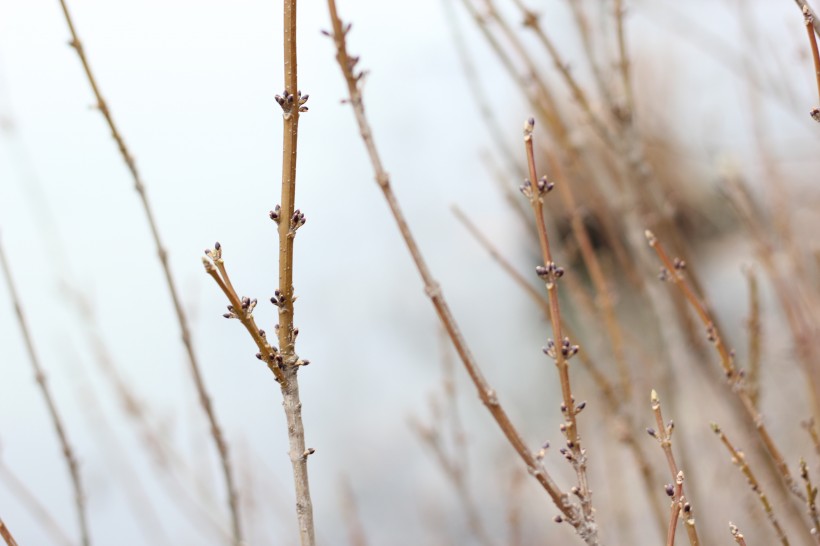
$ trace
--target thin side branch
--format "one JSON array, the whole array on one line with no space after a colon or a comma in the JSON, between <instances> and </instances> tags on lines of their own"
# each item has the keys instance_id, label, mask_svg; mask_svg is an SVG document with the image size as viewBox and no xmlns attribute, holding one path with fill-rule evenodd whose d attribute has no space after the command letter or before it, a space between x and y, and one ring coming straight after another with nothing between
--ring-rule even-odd
<instances>
[{"instance_id":1,"label":"thin side branch","mask_svg":"<svg viewBox=\"0 0 820 546\"><path fill-rule=\"evenodd\" d=\"M651 428L647 429L647 433L658 441L665 455L673 483L666 486L666 494L671 497L671 509L666 546L674 546L678 518L683 514L685 528L691 545L697 546L699 542L691 505L686 498L684 490L684 473L678 466L672 448L672 436L674 429L674 421L664 423L659 396L656 391L651 390L651 407L656 421L657 429Z\"/></svg>"},{"instance_id":2,"label":"thin side branch","mask_svg":"<svg viewBox=\"0 0 820 546\"><path fill-rule=\"evenodd\" d=\"M0 243L0 262L7 286L26 348L36 381L45 400L52 423L55 429L62 452L67 465L73 488L75 504L79 525L81 545L89 546L91 542L88 525L85 494L76 457L68 439L67 433L55 401L48 385L44 369L37 354L33 337L24 314L22 304L13 279L9 263Z\"/></svg>"},{"instance_id":3,"label":"thin side branch","mask_svg":"<svg viewBox=\"0 0 820 546\"><path fill-rule=\"evenodd\" d=\"M139 196L152 236L164 274L181 333L182 341L188 357L189 367L199 399L200 404L208 421L211 433L220 461L228 499L228 504L232 522L233 542L239 545L242 541L242 530L240 520L238 499L228 447L216 416L200 370L200 366L194 348L189 326L168 260L168 255L159 233L159 229L142 180L134 159L129 150L120 131L114 121L110 110L102 95L73 22L65 0L60 0L65 19L71 34L70 44L78 55L96 100L96 106L104 118L121 155L132 177L135 189Z\"/></svg>"},{"instance_id":4,"label":"thin side branch","mask_svg":"<svg viewBox=\"0 0 820 546\"><path fill-rule=\"evenodd\" d=\"M741 451L738 451L716 423L712 423L711 428L720 439L731 455L733 464L737 466L746 478L751 489L758 497L762 505L767 518L774 529L780 543L784 546L789 546L789 541L774 512L771 504L768 498L746 460L745 454Z\"/></svg>"},{"instance_id":5,"label":"thin side branch","mask_svg":"<svg viewBox=\"0 0 820 546\"><path fill-rule=\"evenodd\" d=\"M575 469L578 486L574 492L580 501L585 525L591 533L597 534L597 530L586 471L587 460L586 451L582 446L577 424L577 415L585 408L586 402L576 405L572 392L569 371L569 360L579 352L579 346L572 344L569 338L563 335L563 327L557 289L557 281L563 276L564 270L553 261L544 218L543 199L553 188L553 184L548 181L546 175L538 180L534 155L533 142L534 118L529 118L524 127L524 141L530 179L521 188L523 194L530 200L539 237L543 265L537 267L536 272L545 284L548 295L553 339L549 340L544 352L554 360L559 375L563 401L561 410L565 420L561 429L566 438L566 451L562 452Z\"/></svg>"}]
</instances>

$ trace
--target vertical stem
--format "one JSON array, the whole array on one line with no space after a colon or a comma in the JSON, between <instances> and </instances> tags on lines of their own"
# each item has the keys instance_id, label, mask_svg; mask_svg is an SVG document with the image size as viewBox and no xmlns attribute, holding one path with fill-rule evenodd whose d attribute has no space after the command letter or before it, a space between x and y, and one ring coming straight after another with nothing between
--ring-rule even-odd
<instances>
[{"instance_id":1,"label":"vertical stem","mask_svg":"<svg viewBox=\"0 0 820 546\"><path fill-rule=\"evenodd\" d=\"M29 357L36 379L44 398L67 465L73 486L82 545L87 546L91 544L87 521L87 514L83 487L77 462L55 402L48 385L45 373L35 349L34 341L24 315L21 302L12 277L10 267L4 251L0 244L0 265L5 276L8 289Z\"/></svg>"},{"instance_id":2,"label":"vertical stem","mask_svg":"<svg viewBox=\"0 0 820 546\"><path fill-rule=\"evenodd\" d=\"M307 465L307 458L310 451L306 449L297 377L299 360L295 350L293 267L294 237L299 213L295 209L296 172L298 125L302 99L298 89L297 68L297 39L296 34L297 0L285 0L284 5L284 77L285 83L284 100L291 100L283 105L283 132L281 206L281 214L279 224L279 291L285 298L279 309L278 341L284 367L285 381L280 383L283 396L283 405L288 426L289 454L292 466L296 495L296 507L301 546L311 546L315 543L312 502L310 494Z\"/></svg>"}]
</instances>

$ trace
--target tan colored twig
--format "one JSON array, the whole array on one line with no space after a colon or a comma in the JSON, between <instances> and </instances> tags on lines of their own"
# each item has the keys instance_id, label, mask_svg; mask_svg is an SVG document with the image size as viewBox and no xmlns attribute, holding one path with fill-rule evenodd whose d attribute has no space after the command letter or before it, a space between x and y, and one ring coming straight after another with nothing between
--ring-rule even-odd
<instances>
[{"instance_id":1,"label":"tan colored twig","mask_svg":"<svg viewBox=\"0 0 820 546\"><path fill-rule=\"evenodd\" d=\"M820 543L820 516L818 513L816 502L818 491L817 487L813 486L805 460L800 458L800 473L805 485L807 510L812 523L811 534L816 543Z\"/></svg>"},{"instance_id":2,"label":"tan colored twig","mask_svg":"<svg viewBox=\"0 0 820 546\"><path fill-rule=\"evenodd\" d=\"M53 396L47 382L45 371L38 356L34 339L25 317L20 297L17 291L12 275L9 262L4 251L2 244L0 244L0 263L17 320L35 377L36 381L45 400L52 423L55 429L62 453L66 462L73 487L75 504L79 525L81 543L85 546L89 546L91 542L87 519L86 500L79 467L60 414Z\"/></svg>"},{"instance_id":3,"label":"tan colored twig","mask_svg":"<svg viewBox=\"0 0 820 546\"><path fill-rule=\"evenodd\" d=\"M78 55L96 100L96 106L104 118L121 155L132 177L135 189L139 196L152 236L163 271L181 333L182 341L188 357L189 367L199 399L200 404L208 421L210 430L220 461L228 499L228 504L232 522L233 540L236 545L242 542L242 531L240 519L238 496L234 481L229 449L218 421L201 373L188 323L169 263L167 251L162 241L152 207L148 199L145 186L132 156L105 100L102 95L75 27L67 5L66 0L59 0L72 38L70 44Z\"/></svg>"},{"instance_id":4,"label":"tan colored twig","mask_svg":"<svg viewBox=\"0 0 820 546\"><path fill-rule=\"evenodd\" d=\"M733 538L736 543L741 546L746 546L745 536L740 532L737 526L730 522L729 524L730 532Z\"/></svg>"},{"instance_id":5,"label":"tan colored twig","mask_svg":"<svg viewBox=\"0 0 820 546\"><path fill-rule=\"evenodd\" d=\"M820 99L820 53L818 50L817 38L814 25L815 16L812 13L808 5L803 5L802 11L810 45L812 53L813 65L815 70L815 74L818 96ZM820 107L815 107L810 112L811 117L816 121L820 123Z\"/></svg>"},{"instance_id":6,"label":"tan colored twig","mask_svg":"<svg viewBox=\"0 0 820 546\"><path fill-rule=\"evenodd\" d=\"M284 0L284 33L283 40L285 89L282 96L276 98L283 111L283 133L281 203L270 216L278 225L279 240L278 295L279 322L277 331L285 381L280 382L284 408L288 427L289 455L291 461L296 495L296 509L302 546L315 545L315 534L307 464L307 455L314 451L306 448L301 410L298 380L299 367L308 361L300 359L294 346L298 331L294 324L293 250L296 230L305 223L305 216L295 206L298 127L300 113L307 111L308 94L302 96L298 86L297 53L297 0Z\"/></svg>"},{"instance_id":7,"label":"tan colored twig","mask_svg":"<svg viewBox=\"0 0 820 546\"><path fill-rule=\"evenodd\" d=\"M746 377L746 385L752 402L755 408L759 409L761 381L760 380L762 329L760 317L760 299L758 281L755 273L750 267L746 272L749 285L749 316L746 322L748 333L748 357L749 365Z\"/></svg>"},{"instance_id":8,"label":"tan colored twig","mask_svg":"<svg viewBox=\"0 0 820 546\"><path fill-rule=\"evenodd\" d=\"M569 360L579 352L579 346L572 344L569 338L563 335L563 327L557 289L559 279L563 276L564 270L554 263L544 219L543 199L554 186L546 177L538 178L535 161L533 143L534 118L529 118L525 124L524 131L524 141L530 179L522 187L522 192L530 199L538 232L543 265L536 266L536 273L544 281L550 305L550 320L554 337L548 341L544 352L554 360L559 374L563 401L561 410L565 420L561 429L566 438L567 451L563 452L575 470L578 484L575 494L580 500L585 525L593 532L598 533L586 469L587 461L586 450L582 447L580 434L577 423L577 416L583 409L586 403L576 404L572 391L569 370Z\"/></svg>"},{"instance_id":9,"label":"tan colored twig","mask_svg":"<svg viewBox=\"0 0 820 546\"><path fill-rule=\"evenodd\" d=\"M0 519L0 537L2 537L5 542L7 546L18 546L15 540L10 531L1 518Z\"/></svg>"},{"instance_id":10,"label":"tan colored twig","mask_svg":"<svg viewBox=\"0 0 820 546\"><path fill-rule=\"evenodd\" d=\"M783 546L788 546L789 542L787 537L775 514L767 496L750 467L743 452L736 449L729 439L716 423L712 423L711 428L720 439L729 452L731 456L732 463L736 465L747 479L748 483L752 490L757 496L769 521L774 529L778 539Z\"/></svg>"},{"instance_id":11,"label":"tan colored twig","mask_svg":"<svg viewBox=\"0 0 820 546\"><path fill-rule=\"evenodd\" d=\"M360 85L362 74L357 68L358 57L352 57L347 53L346 35L351 25L344 25L338 16L335 0L327 0L332 24L332 37L336 50L336 58L348 88L348 101L352 108L364 143L372 164L376 180L383 193L405 243L420 275L427 295L431 301L482 401L511 445L515 450L533 476L548 494L567 521L575 527L580 537L589 545L599 544L595 530L585 528L580 508L557 485L538 458L532 453L500 403L495 391L485 379L464 338L451 312L440 287L430 272L390 185L390 177L382 165L381 159L373 139L372 130L365 114Z\"/></svg>"},{"instance_id":12,"label":"tan colored twig","mask_svg":"<svg viewBox=\"0 0 820 546\"><path fill-rule=\"evenodd\" d=\"M707 309L690 287L682 273L687 265L679 259L671 260L661 244L652 232L647 230L645 234L649 244L655 251L663 266L662 278L671 282L681 291L702 322L706 330L708 338L712 343L719 354L726 381L741 402L748 420L753 424L764 446L789 490L801 499L805 501L805 496L799 489L787 465L783 456L769 433L762 416L755 407L742 379L742 375L735 367L732 354L726 346Z\"/></svg>"},{"instance_id":13,"label":"tan colored twig","mask_svg":"<svg viewBox=\"0 0 820 546\"><path fill-rule=\"evenodd\" d=\"M670 546L674 545L677 524L680 514L683 513L685 527L691 546L697 546L699 542L691 505L686 498L684 490L684 473L678 467L672 448L672 436L674 429L674 421L664 423L659 396L656 391L651 390L651 407L656 421L657 429L647 428L647 433L658 441L665 455L669 469L674 485L668 485L666 491L672 500L670 517L666 545Z\"/></svg>"},{"instance_id":14,"label":"tan colored twig","mask_svg":"<svg viewBox=\"0 0 820 546\"><path fill-rule=\"evenodd\" d=\"M656 494L658 487L656 478L642 444L631 432L634 428L631 416L622 397L618 396L615 386L591 358L588 351L580 351L577 355L583 368L588 372L601 394L607 407L608 415L616 418L616 429L624 431L624 434L616 433L617 437L628 446L638 467L647 497L662 535L666 529L666 518ZM547 321L550 316L550 304L548 299L518 272L510 262L499 250L455 204L452 208L455 215L468 231L519 287L523 289L539 307ZM565 334L572 339L576 337L568 325L564 325Z\"/></svg>"}]
</instances>

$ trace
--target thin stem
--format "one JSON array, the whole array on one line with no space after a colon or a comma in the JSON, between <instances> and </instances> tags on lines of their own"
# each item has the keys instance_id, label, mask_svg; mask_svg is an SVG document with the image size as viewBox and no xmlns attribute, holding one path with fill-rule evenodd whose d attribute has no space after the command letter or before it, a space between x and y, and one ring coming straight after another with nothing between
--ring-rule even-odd
<instances>
[{"instance_id":1,"label":"thin stem","mask_svg":"<svg viewBox=\"0 0 820 546\"><path fill-rule=\"evenodd\" d=\"M818 93L818 97L820 97L820 53L818 50L817 38L814 25L815 16L811 11L808 5L803 5L802 10L805 24L812 53L812 57L815 70L815 75ZM811 111L811 116L815 121L820 122L820 108L815 107Z\"/></svg>"},{"instance_id":2,"label":"thin stem","mask_svg":"<svg viewBox=\"0 0 820 546\"><path fill-rule=\"evenodd\" d=\"M361 136L372 164L376 180L384 196L423 282L426 293L435 309L482 401L509 442L533 476L550 496L558 509L576 529L588 545L598 544L597 534L588 532L583 526L583 521L576 505L571 502L567 494L560 490L541 462L530 450L500 403L495 391L485 379L464 338L451 312L440 287L432 275L411 232L400 206L391 188L389 175L383 167L366 115L359 85L362 75L356 68L359 59L348 55L345 39L350 26L343 24L338 15L334 0L327 0L332 24L332 36L336 49L336 58L346 82L348 90L348 102L352 106Z\"/></svg>"},{"instance_id":3,"label":"thin stem","mask_svg":"<svg viewBox=\"0 0 820 546\"><path fill-rule=\"evenodd\" d=\"M714 346L720 357L723 370L728 384L740 400L747 416L757 431L759 437L789 490L799 498L805 501L805 496L799 489L787 465L783 456L776 445L763 421L762 415L758 412L742 380L742 376L735 368L732 355L725 345L721 336L704 304L697 297L682 274L686 264L677 259L673 262L653 233L647 230L645 234L649 245L654 249L664 268L662 277L669 280L679 288L706 328L708 338Z\"/></svg>"},{"instance_id":4,"label":"thin stem","mask_svg":"<svg viewBox=\"0 0 820 546\"><path fill-rule=\"evenodd\" d=\"M294 243L296 231L305 221L304 216L295 206L298 129L300 113L308 110L305 104L309 95L302 96L298 88L297 51L297 0L285 0L283 13L284 19L284 33L283 37L285 90L282 97L276 97L283 111L283 135L280 215L278 221L279 246L278 289L280 302L279 309L278 340L285 378L280 384L288 428L289 454L292 466L296 496L296 509L302 546L311 546L316 543L307 465L307 455L313 451L306 449L297 375L300 363L295 347L295 342L298 331L294 325L294 294L293 279Z\"/></svg>"},{"instance_id":5,"label":"thin stem","mask_svg":"<svg viewBox=\"0 0 820 546\"><path fill-rule=\"evenodd\" d=\"M774 512L771 504L768 498L746 460L745 454L741 451L738 451L716 423L711 424L712 429L730 453L732 462L737 466L746 478L749 485L760 501L767 517L774 529L780 543L784 546L789 546L789 541Z\"/></svg>"},{"instance_id":6,"label":"thin stem","mask_svg":"<svg viewBox=\"0 0 820 546\"><path fill-rule=\"evenodd\" d=\"M545 318L549 321L550 313L550 301L517 271L510 262L499 250L455 204L452 209L456 217L476 240L502 268L518 286L522 288L539 307ZM608 409L608 415L615 417L618 421L618 427L628 431L633 429L632 420L623 398L619 397L613 384L594 362L587 351L581 351L578 355L581 365L589 373L599 390ZM634 457L641 475L643 485L657 522L661 529L665 533L666 517L655 493L657 489L656 479L643 447L634 434L619 435L620 440L626 443ZM564 325L564 331L571 339L576 337L567 325Z\"/></svg>"},{"instance_id":7,"label":"thin stem","mask_svg":"<svg viewBox=\"0 0 820 546\"><path fill-rule=\"evenodd\" d=\"M820 543L820 516L818 513L816 502L818 491L817 487L813 486L808 470L806 462L801 457L800 466L801 477L804 481L806 493L808 513L812 523L811 535L817 543Z\"/></svg>"},{"instance_id":8,"label":"thin stem","mask_svg":"<svg viewBox=\"0 0 820 546\"><path fill-rule=\"evenodd\" d=\"M9 263L0 243L0 262L12 302L36 381L45 400L70 476L74 493L74 497L80 532L80 539L83 546L89 546L91 543L87 520L86 501L78 464L71 446L61 417L47 382L46 376L36 351L33 337L25 318L21 301L14 283Z\"/></svg>"},{"instance_id":9,"label":"thin stem","mask_svg":"<svg viewBox=\"0 0 820 546\"><path fill-rule=\"evenodd\" d=\"M577 415L583 409L583 405L576 406L572 392L569 371L569 359L578 352L579 346L571 344L570 339L563 336L561 313L557 290L557 281L563 274L563 269L557 266L553 260L544 218L543 198L553 187L546 177L538 179L534 156L533 139L534 119L530 118L525 124L524 133L524 142L530 179L521 189L531 202L537 228L543 263L536 271L545 283L550 305L550 320L554 337L548 344L548 349L544 351L554 359L559 375L563 401L561 408L565 421L562 429L567 441L567 447L573 455L569 459L575 471L578 482L578 491L576 495L580 499L585 521L590 528L597 529L595 522L586 470L586 452L582 446L577 424Z\"/></svg>"},{"instance_id":10,"label":"thin stem","mask_svg":"<svg viewBox=\"0 0 820 546\"><path fill-rule=\"evenodd\" d=\"M760 313L760 302L759 289L757 277L753 270L749 269L747 272L747 277L749 284L749 316L747 323L749 342L748 356L749 360L749 368L746 380L747 388L754 407L759 409L760 391L761 343L762 339Z\"/></svg>"},{"instance_id":11,"label":"thin stem","mask_svg":"<svg viewBox=\"0 0 820 546\"><path fill-rule=\"evenodd\" d=\"M674 486L667 486L667 493L672 499L670 518L670 522L667 535L667 546L674 546L675 534L678 520L681 512L684 516L685 527L691 546L697 546L699 542L691 505L686 498L684 490L684 473L678 466L672 448L672 436L674 429L674 422L670 420L668 424L664 422L660 400L654 388L651 392L651 407L656 421L657 429L647 429L648 434L658 441L665 455Z\"/></svg>"},{"instance_id":12,"label":"thin stem","mask_svg":"<svg viewBox=\"0 0 820 546\"><path fill-rule=\"evenodd\" d=\"M0 537L2 537L5 542L7 546L18 546L10 531L1 518L0 519Z\"/></svg>"},{"instance_id":13,"label":"thin stem","mask_svg":"<svg viewBox=\"0 0 820 546\"><path fill-rule=\"evenodd\" d=\"M229 449L218 421L203 379L193 343L188 323L169 264L167 251L162 241L152 207L148 199L145 187L135 162L122 136L102 95L76 30L65 0L59 0L72 38L70 44L78 55L96 100L96 105L108 125L120 153L132 177L135 189L139 196L152 236L163 271L181 333L182 341L188 357L189 367L199 399L200 404L206 416L212 436L220 461L228 499L228 504L232 522L233 540L234 544L241 544L242 538L238 497L234 481Z\"/></svg>"}]
</instances>

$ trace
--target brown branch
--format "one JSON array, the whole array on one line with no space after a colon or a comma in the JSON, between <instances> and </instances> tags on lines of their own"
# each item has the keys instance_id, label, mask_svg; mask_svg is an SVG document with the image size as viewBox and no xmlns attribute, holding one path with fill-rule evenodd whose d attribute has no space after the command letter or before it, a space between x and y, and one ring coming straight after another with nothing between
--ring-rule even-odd
<instances>
[{"instance_id":1,"label":"brown branch","mask_svg":"<svg viewBox=\"0 0 820 546\"><path fill-rule=\"evenodd\" d=\"M36 351L34 340L24 314L21 301L12 277L11 269L3 248L0 243L0 265L4 274L8 290L35 377L37 383L43 396L65 460L67 465L73 487L75 504L80 530L80 539L83 546L89 546L91 543L87 520L86 500L78 463L68 439L63 421L47 382L46 376Z\"/></svg>"},{"instance_id":2,"label":"brown branch","mask_svg":"<svg viewBox=\"0 0 820 546\"><path fill-rule=\"evenodd\" d=\"M749 485L760 501L762 505L767 518L774 529L780 543L784 546L789 546L789 541L774 512L771 504L768 498L746 460L745 454L741 451L737 450L717 424L713 423L711 425L712 429L718 436L731 455L732 463L736 465L746 478Z\"/></svg>"},{"instance_id":3,"label":"brown branch","mask_svg":"<svg viewBox=\"0 0 820 546\"><path fill-rule=\"evenodd\" d=\"M731 389L739 398L748 419L754 426L760 439L789 490L799 498L805 501L805 496L799 489L781 453L774 442L763 420L762 416L757 410L742 380L742 376L734 366L733 356L727 348L707 309L694 293L682 273L686 266L684 262L678 259L673 260L669 258L663 247L652 232L647 230L645 234L649 244L655 251L663 266L661 278L671 281L683 294L706 328L707 336L714 346L720 357L721 363L727 382Z\"/></svg>"},{"instance_id":4,"label":"brown branch","mask_svg":"<svg viewBox=\"0 0 820 546\"><path fill-rule=\"evenodd\" d=\"M288 427L289 455L291 461L296 495L296 509L302 546L315 545L315 534L306 455L314 451L306 448L297 374L300 366L308 361L302 361L296 353L295 342L299 330L294 325L294 297L293 279L294 243L296 230L305 223L305 217L295 206L298 127L300 113L309 110L305 105L309 95L302 95L298 87L297 52L297 0L284 0L284 33L283 40L285 89L282 96L275 97L283 111L283 138L281 192L281 203L270 217L278 222L279 248L278 281L279 319L277 330L285 380L280 382L284 408Z\"/></svg>"},{"instance_id":5,"label":"brown branch","mask_svg":"<svg viewBox=\"0 0 820 546\"><path fill-rule=\"evenodd\" d=\"M560 408L565 419L561 430L565 434L568 451L565 455L575 470L578 483L576 495L580 499L585 524L593 533L597 533L586 469L587 460L586 453L582 446L577 424L577 414L584 409L585 403L576 406L572 392L569 371L569 359L577 354L579 347L571 344L569 338L563 335L561 313L557 290L557 281L563 276L564 270L557 266L553 260L544 218L543 198L554 187L545 176L538 180L534 156L533 141L534 119L530 118L525 124L524 133L524 141L530 178L522 187L522 191L531 203L539 236L543 265L536 268L537 275L545 282L550 306L550 320L554 337L549 341L544 352L554 360L559 374L563 403Z\"/></svg>"},{"instance_id":6,"label":"brown branch","mask_svg":"<svg viewBox=\"0 0 820 546\"><path fill-rule=\"evenodd\" d=\"M77 53L95 97L97 108L103 116L121 155L132 177L135 189L139 196L152 236L163 271L181 333L182 341L188 357L189 367L202 408L208 421L211 433L220 461L228 499L228 504L232 522L233 540L236 545L242 542L242 532L240 520L238 496L235 485L228 447L221 428L218 422L200 370L189 327L170 267L167 251L162 241L152 207L148 199L145 187L135 162L122 136L102 95L76 30L65 0L59 0L72 38L70 44Z\"/></svg>"},{"instance_id":7,"label":"brown branch","mask_svg":"<svg viewBox=\"0 0 820 546\"><path fill-rule=\"evenodd\" d=\"M327 0L332 24L332 36L336 50L336 58L348 87L348 101L354 112L361 136L373 167L376 181L380 187L423 282L426 293L435 309L482 401L511 445L515 450L530 472L552 499L558 509L576 529L583 540L589 545L598 544L597 535L585 527L578 506L570 501L569 496L560 490L541 462L530 450L500 403L495 391L486 380L467 345L438 284L430 272L390 185L390 179L382 164L364 109L360 86L362 73L355 68L359 58L348 55L345 39L351 25L344 25L338 15L334 0Z\"/></svg>"},{"instance_id":8,"label":"brown branch","mask_svg":"<svg viewBox=\"0 0 820 546\"><path fill-rule=\"evenodd\" d=\"M1 518L0 519L0 537L2 537L5 542L7 546L18 546L15 540L10 531Z\"/></svg>"},{"instance_id":9,"label":"brown branch","mask_svg":"<svg viewBox=\"0 0 820 546\"><path fill-rule=\"evenodd\" d=\"M588 372L601 394L608 410L607 415L616 418L616 429L626 431L622 434L618 434L619 439L628 446L638 467L647 497L662 533L665 532L666 519L655 493L658 487L655 476L642 445L630 431L634 429L631 416L622 397L618 396L615 386L590 357L588 351L580 351L577 355L583 368ZM549 321L550 311L550 304L547 298L520 274L499 250L455 204L452 209L457 218L475 239L502 268L518 286L522 288L539 307L545 318ZM564 325L565 334L572 339L576 337L568 325Z\"/></svg>"},{"instance_id":10,"label":"brown branch","mask_svg":"<svg viewBox=\"0 0 820 546\"><path fill-rule=\"evenodd\" d=\"M674 429L674 421L664 423L659 396L656 391L651 390L651 407L656 421L657 429L651 428L647 429L648 434L658 441L665 455L670 472L675 486L669 484L665 490L672 500L669 526L667 536L667 546L674 546L676 528L679 516L683 512L685 528L691 545L697 546L699 542L691 505L686 498L683 485L684 481L684 474L678 467L672 448L672 436Z\"/></svg>"}]
</instances>

